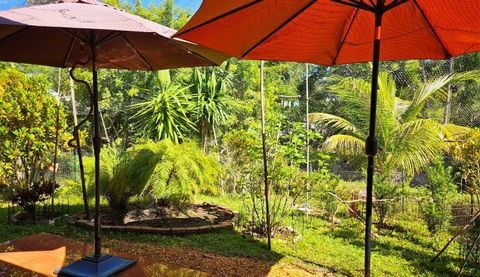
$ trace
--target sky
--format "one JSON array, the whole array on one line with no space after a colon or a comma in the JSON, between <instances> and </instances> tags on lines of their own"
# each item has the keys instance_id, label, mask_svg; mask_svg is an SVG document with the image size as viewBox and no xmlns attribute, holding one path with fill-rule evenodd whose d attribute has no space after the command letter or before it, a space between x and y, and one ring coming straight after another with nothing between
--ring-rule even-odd
<instances>
[{"instance_id":1,"label":"sky","mask_svg":"<svg viewBox=\"0 0 480 277\"><path fill-rule=\"evenodd\" d=\"M194 12L198 9L201 4L202 0L174 0L175 4L185 8L189 8ZM0 0L0 10L5 10L16 7L20 7L24 5L28 1L26 0ZM150 3L154 3L156 5L164 1L162 0L142 0L143 4L148 7ZM127 1L131 2L134 0L129 0Z\"/></svg>"}]
</instances>

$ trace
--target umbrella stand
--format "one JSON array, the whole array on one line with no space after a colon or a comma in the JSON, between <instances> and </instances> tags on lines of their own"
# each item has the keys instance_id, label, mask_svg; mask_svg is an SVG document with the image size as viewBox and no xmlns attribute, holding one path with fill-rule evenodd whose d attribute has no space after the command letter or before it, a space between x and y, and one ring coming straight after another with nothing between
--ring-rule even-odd
<instances>
[{"instance_id":1,"label":"umbrella stand","mask_svg":"<svg viewBox=\"0 0 480 277\"><path fill-rule=\"evenodd\" d=\"M95 165L95 204L94 227L94 254L86 257L63 268L59 272L59 276L111 276L134 265L136 261L119 257L113 256L109 254L102 254L101 249L101 237L100 202L100 189L99 185L100 177L100 158L101 142L99 129L99 110L98 81L96 63L96 52L97 48L96 37L96 32L91 31L90 36L90 46L92 55L91 60L92 68L91 68L93 80L93 92L91 96L91 100L93 108L94 134L93 141Z\"/></svg>"}]
</instances>

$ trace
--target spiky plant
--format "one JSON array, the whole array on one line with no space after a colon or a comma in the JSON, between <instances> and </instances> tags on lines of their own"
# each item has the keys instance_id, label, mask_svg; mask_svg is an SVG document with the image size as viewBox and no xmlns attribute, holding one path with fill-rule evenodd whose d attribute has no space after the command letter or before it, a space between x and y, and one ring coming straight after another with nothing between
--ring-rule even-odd
<instances>
[{"instance_id":1,"label":"spiky plant","mask_svg":"<svg viewBox=\"0 0 480 277\"><path fill-rule=\"evenodd\" d=\"M157 141L165 139L169 139L175 142L181 141L185 133L195 129L193 122L189 119L188 115L192 112L192 107L188 93L188 87L182 87L171 82L169 71L159 71L157 77L158 84L155 88L157 90L152 98L142 102L132 105L131 108L135 113L131 118L135 130L140 133L142 137L152 139Z\"/></svg>"},{"instance_id":2,"label":"spiky plant","mask_svg":"<svg viewBox=\"0 0 480 277\"><path fill-rule=\"evenodd\" d=\"M216 144L216 127L225 121L227 117L229 109L228 85L229 85L228 79L224 78L218 78L215 68L194 68L192 73L191 80L192 85L190 89L196 103L194 113L203 145L205 152L212 136Z\"/></svg>"}]
</instances>

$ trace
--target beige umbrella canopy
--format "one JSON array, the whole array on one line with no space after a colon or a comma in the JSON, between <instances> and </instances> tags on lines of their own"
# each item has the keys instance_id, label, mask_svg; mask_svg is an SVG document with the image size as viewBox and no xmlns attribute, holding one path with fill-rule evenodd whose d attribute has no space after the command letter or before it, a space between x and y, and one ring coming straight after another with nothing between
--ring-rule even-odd
<instances>
[{"instance_id":1,"label":"beige umbrella canopy","mask_svg":"<svg viewBox=\"0 0 480 277\"><path fill-rule=\"evenodd\" d=\"M226 56L192 43L179 39L172 40L171 36L177 31L104 4L93 1L83 0L81 1L63 1L64 3L35 6L4 11L0 12L0 60L5 61L39 64L57 67L70 67L75 63L90 58L90 43L95 43L97 50L97 57L96 68L109 68L139 70L155 70L180 67L217 65L225 60ZM91 67L90 63L84 67Z\"/></svg>"},{"instance_id":2,"label":"beige umbrella canopy","mask_svg":"<svg viewBox=\"0 0 480 277\"><path fill-rule=\"evenodd\" d=\"M100 148L97 68L106 68L140 70L157 70L171 68L218 65L228 57L201 46L179 39L171 39L174 30L93 0L71 0L56 4L22 8L0 12L0 61L18 62L60 67L72 67L79 66L91 68L93 77L91 96L93 110L94 132L93 138L95 162L95 216L94 220L95 242L95 253L62 269L59 275L72 276L109 276L134 264L134 261L102 254L101 249L100 224L100 197L99 188Z\"/></svg>"}]
</instances>

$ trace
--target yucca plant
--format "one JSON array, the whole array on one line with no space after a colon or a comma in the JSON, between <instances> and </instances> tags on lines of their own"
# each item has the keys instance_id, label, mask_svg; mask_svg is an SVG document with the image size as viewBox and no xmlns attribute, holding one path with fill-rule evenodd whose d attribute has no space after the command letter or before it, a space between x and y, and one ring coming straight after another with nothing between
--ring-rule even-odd
<instances>
[{"instance_id":1,"label":"yucca plant","mask_svg":"<svg viewBox=\"0 0 480 277\"><path fill-rule=\"evenodd\" d=\"M212 136L216 145L216 127L227 119L229 108L228 88L229 84L228 79L217 77L216 69L210 68L194 68L192 73L191 80L192 85L190 88L191 92L196 103L194 113L205 152Z\"/></svg>"},{"instance_id":2,"label":"yucca plant","mask_svg":"<svg viewBox=\"0 0 480 277\"><path fill-rule=\"evenodd\" d=\"M169 70L158 71L157 78L158 83L155 88L157 90L152 98L140 103L134 104L130 107L135 113L131 118L135 130L140 133L142 137L152 139L157 141L165 139L169 139L175 142L181 141L185 133L195 129L194 123L188 118L193 109L188 92L188 87L182 87L171 82Z\"/></svg>"}]
</instances>

